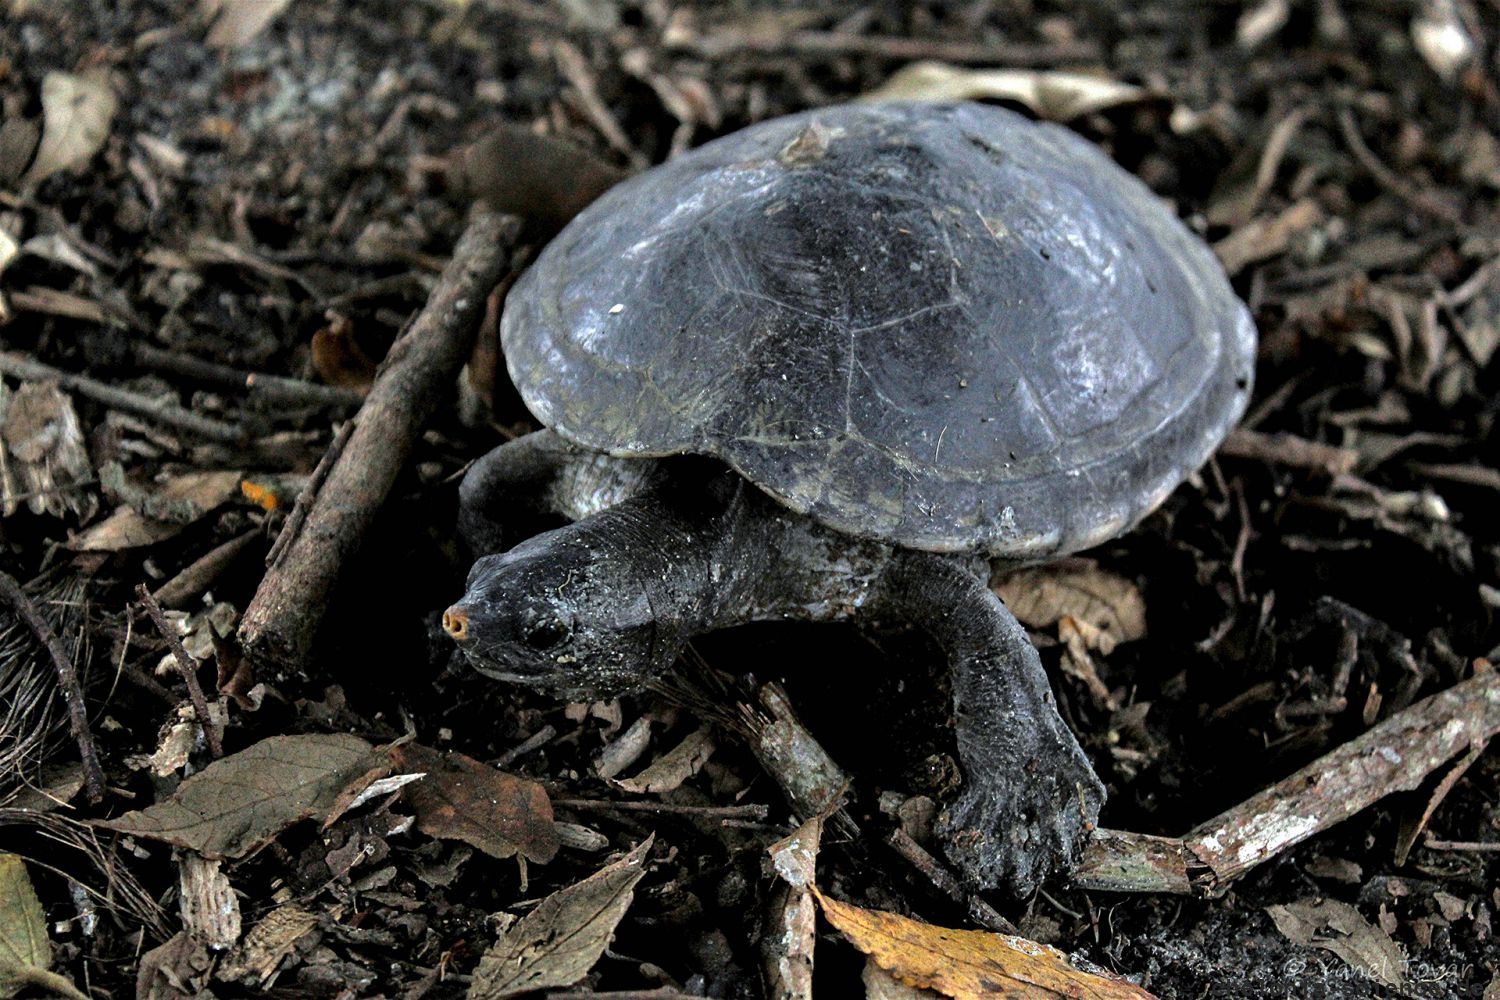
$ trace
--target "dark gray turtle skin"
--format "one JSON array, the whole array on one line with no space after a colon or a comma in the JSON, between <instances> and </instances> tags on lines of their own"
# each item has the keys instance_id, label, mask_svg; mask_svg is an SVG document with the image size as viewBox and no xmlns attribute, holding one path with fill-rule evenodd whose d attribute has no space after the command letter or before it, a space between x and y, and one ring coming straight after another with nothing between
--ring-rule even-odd
<instances>
[{"instance_id":1,"label":"dark gray turtle skin","mask_svg":"<svg viewBox=\"0 0 1500 1000\"><path fill-rule=\"evenodd\" d=\"M545 430L497 448L471 468L461 487L460 528L478 556L464 597L444 614L445 625L481 672L578 698L629 689L669 665L692 635L744 621L783 618L915 624L928 630L949 657L964 790L939 823L949 856L973 884L1024 893L1073 861L1103 802L1103 788L1057 710L1035 648L987 584L993 562L1032 561L1094 545L1130 528L1205 460L1245 410L1253 371L1255 328L1210 252L1146 187L1069 130L982 104L840 105L765 122L720 139L614 187L570 223L510 291L501 324L510 376ZM573 523L525 538L535 516L552 514Z\"/></svg>"}]
</instances>

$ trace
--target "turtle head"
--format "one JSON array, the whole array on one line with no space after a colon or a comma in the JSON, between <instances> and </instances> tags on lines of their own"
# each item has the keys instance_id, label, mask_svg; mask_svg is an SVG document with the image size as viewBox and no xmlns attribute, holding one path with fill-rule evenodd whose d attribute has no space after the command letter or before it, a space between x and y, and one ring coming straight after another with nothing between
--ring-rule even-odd
<instances>
[{"instance_id":1,"label":"turtle head","mask_svg":"<svg viewBox=\"0 0 1500 1000\"><path fill-rule=\"evenodd\" d=\"M531 538L507 552L478 559L470 572L464 597L443 614L443 626L478 670L494 678L531 687L577 701L611 696L636 687L671 664L687 638L669 619L657 619L651 601L652 581L622 548L576 524Z\"/></svg>"}]
</instances>

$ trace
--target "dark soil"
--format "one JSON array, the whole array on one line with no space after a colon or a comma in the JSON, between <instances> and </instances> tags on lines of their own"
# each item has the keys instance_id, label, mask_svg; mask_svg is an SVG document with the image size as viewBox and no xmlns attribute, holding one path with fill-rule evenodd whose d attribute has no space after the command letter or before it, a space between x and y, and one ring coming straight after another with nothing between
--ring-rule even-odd
<instances>
[{"instance_id":1,"label":"dark soil","mask_svg":"<svg viewBox=\"0 0 1500 1000\"><path fill-rule=\"evenodd\" d=\"M110 790L48 813L0 811L0 848L29 857L61 972L96 995L129 994L140 958L179 930L177 860L167 845L70 825L150 804L211 759L200 739L183 766L160 777L142 765L188 700L180 676L154 672L167 647L129 603L237 534L254 537L211 586L212 601L245 610L288 506L349 410L257 403L237 387L159 358L200 359L247 372L357 383L426 298L469 210L444 159L503 120L541 127L630 170L769 116L857 97L915 57L965 58L957 46L994 46L994 60L1101 73L1155 93L1069 122L1144 180L1223 253L1249 246L1232 275L1262 331L1252 429L1288 435L1273 454L1223 453L1134 532L1085 556L1140 587L1149 634L1094 661L1127 708L1112 714L1070 676L1052 675L1067 717L1109 788L1104 825L1177 836L1500 655L1500 215L1500 8L1488 0L1092 4L1009 2L836 4L802 12L772 4L491 0L468 4L302 0L237 48L211 48L195 5L135 0L0 0L0 118L40 123L46 74L104 72L120 103L106 142L89 162L22 191L0 130L0 229L27 249L0 274L2 349L250 428L245 445L222 444L73 395L92 471L74 512L17 511L0 521L0 568L30 585L85 674L89 713ZM457 996L501 924L655 832L649 871L588 988L762 997L759 953L774 883L763 849L793 828L788 808L751 754L725 732L709 765L665 799L680 806L769 805L764 822L559 807L558 819L594 829L609 845L527 867L394 825L401 803L354 811L323 832L303 823L227 870L247 926L290 897L319 918L267 987L204 980L216 994ZM1026 933L1133 979L1161 997L1500 997L1500 953L1492 925L1500 905L1500 763L1492 752L1477 759L1441 802L1416 848L1398 865L1394 846L1431 794L1396 795L1263 865L1217 900L1080 892L1060 884L1026 902L991 900ZM556 735L505 766L563 799L627 799L594 775L593 761L618 724L485 681L458 661L436 622L468 571L453 530L457 476L468 461L533 422L504 387L487 422L445 404L341 579L311 661L230 681L233 649L219 649L220 686L265 685L259 705L229 700L226 753L282 733L353 732L379 743L403 736L493 762L549 724ZM749 680L784 680L808 727L851 774L860 841L830 835L818 867L821 887L840 898L956 927L967 915L885 845L881 792L935 792L930 756L949 752L940 670L918 636L862 637L850 628L765 625L704 638L695 651L748 699ZM116 461L130 488L153 489L194 470L239 469L287 492L274 512L236 496L151 545L80 555L64 543L130 498L97 477ZM1384 985L1325 949L1293 944L1265 908L1316 898L1342 900L1405 951L1404 986ZM47 733L6 760L0 795L77 773L60 697L49 695L4 723L0 751ZM662 695L635 695L616 706L625 727L646 713L658 721L645 762L698 728L699 716ZM818 996L857 996L861 956L828 927L819 947ZM1449 17L1473 52L1443 77L1422 18ZM0 630L0 682L24 669L53 684L29 643ZM1043 661L1057 667L1063 648L1043 629ZM351 844L364 845L358 866L333 864ZM910 40L908 52L878 51L877 39Z\"/></svg>"}]
</instances>

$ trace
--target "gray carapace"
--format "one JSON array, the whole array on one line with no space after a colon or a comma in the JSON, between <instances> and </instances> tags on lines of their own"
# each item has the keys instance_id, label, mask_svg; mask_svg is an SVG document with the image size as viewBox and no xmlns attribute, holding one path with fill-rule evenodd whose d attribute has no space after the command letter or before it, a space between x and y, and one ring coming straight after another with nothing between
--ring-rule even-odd
<instances>
[{"instance_id":1,"label":"gray carapace","mask_svg":"<svg viewBox=\"0 0 1500 1000\"><path fill-rule=\"evenodd\" d=\"M1083 548L1128 530L1207 457L1243 412L1252 382L1255 328L1210 252L1138 181L1069 130L975 103L836 106L765 122L711 143L614 187L568 225L510 292L501 326L508 368L528 407L548 429L499 447L476 464L461 486L461 528L480 558L444 624L478 668L490 675L579 697L628 688L667 666L693 634L750 620L788 617L912 623L929 630L950 660L964 789L939 824L950 857L973 883L1024 892L1073 859L1103 800L1103 788L1057 712L1037 655L1020 626L987 586L991 560L1034 560ZM526 537L548 513L573 523Z\"/></svg>"}]
</instances>

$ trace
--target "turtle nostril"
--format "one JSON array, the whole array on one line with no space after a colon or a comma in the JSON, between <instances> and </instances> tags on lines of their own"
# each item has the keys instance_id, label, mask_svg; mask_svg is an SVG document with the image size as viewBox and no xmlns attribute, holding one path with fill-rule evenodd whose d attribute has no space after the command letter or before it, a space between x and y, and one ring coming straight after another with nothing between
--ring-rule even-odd
<instances>
[{"instance_id":1,"label":"turtle nostril","mask_svg":"<svg viewBox=\"0 0 1500 1000\"><path fill-rule=\"evenodd\" d=\"M442 618L442 626L455 641L463 642L469 638L469 622L467 612L460 606L455 605L444 612Z\"/></svg>"}]
</instances>

